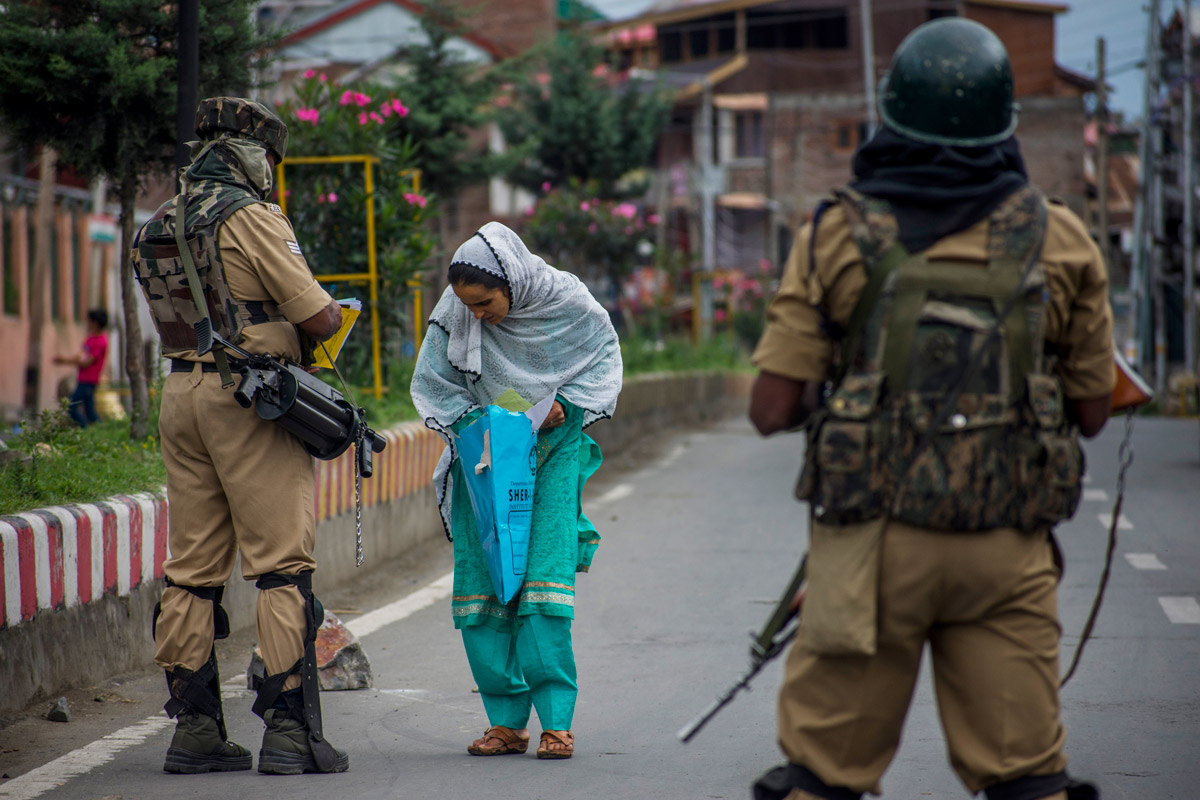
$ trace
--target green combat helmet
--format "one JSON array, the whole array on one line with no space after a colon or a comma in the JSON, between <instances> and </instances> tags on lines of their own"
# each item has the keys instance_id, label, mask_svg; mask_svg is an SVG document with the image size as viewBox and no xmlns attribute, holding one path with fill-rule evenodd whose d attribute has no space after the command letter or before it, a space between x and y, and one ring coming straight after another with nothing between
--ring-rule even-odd
<instances>
[{"instance_id":1,"label":"green combat helmet","mask_svg":"<svg viewBox=\"0 0 1200 800\"><path fill-rule=\"evenodd\" d=\"M1017 107L1013 100L1013 75L1008 55L1000 39L986 27L976 22L959 18L944 18L925 23L909 34L895 51L890 70L880 88L880 115L888 127L914 140L932 144L956 146L989 146L1000 142L1012 135L1017 125Z\"/></svg>"},{"instance_id":2,"label":"green combat helmet","mask_svg":"<svg viewBox=\"0 0 1200 800\"><path fill-rule=\"evenodd\" d=\"M282 161L286 153L288 137L286 125L275 113L261 103L244 98L222 96L204 99L198 105L195 121L195 132L202 139L212 139L224 132L257 140L266 145L277 161Z\"/></svg>"}]
</instances>

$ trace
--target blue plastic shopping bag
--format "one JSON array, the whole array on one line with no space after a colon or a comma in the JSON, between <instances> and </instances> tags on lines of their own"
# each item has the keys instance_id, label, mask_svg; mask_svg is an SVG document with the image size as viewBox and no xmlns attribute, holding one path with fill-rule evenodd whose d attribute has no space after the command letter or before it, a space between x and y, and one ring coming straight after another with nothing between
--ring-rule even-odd
<instances>
[{"instance_id":1,"label":"blue plastic shopping bag","mask_svg":"<svg viewBox=\"0 0 1200 800\"><path fill-rule=\"evenodd\" d=\"M457 446L468 491L477 522L481 545L497 596L504 603L511 601L523 583L527 568L537 462L536 444L537 432L553 404L554 398L552 394L524 412L511 411L496 405L486 406L482 415L460 432Z\"/></svg>"}]
</instances>

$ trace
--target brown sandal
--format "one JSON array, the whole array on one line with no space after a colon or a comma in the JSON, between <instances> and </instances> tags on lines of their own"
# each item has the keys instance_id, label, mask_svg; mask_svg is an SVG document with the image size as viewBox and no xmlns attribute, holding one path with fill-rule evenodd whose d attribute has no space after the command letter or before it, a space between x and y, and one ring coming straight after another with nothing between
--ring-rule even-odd
<instances>
[{"instance_id":1,"label":"brown sandal","mask_svg":"<svg viewBox=\"0 0 1200 800\"><path fill-rule=\"evenodd\" d=\"M523 736L513 729L503 726L492 726L487 729L482 737L474 741L467 749L469 754L477 756L492 756L510 754L522 754L526 752L529 742L529 735L527 731ZM500 746L490 747L486 746L487 742L494 740L501 742Z\"/></svg>"},{"instance_id":2,"label":"brown sandal","mask_svg":"<svg viewBox=\"0 0 1200 800\"><path fill-rule=\"evenodd\" d=\"M536 752L537 758L542 759L567 759L573 756L573 735L571 731L558 731L546 730L541 733L539 747ZM554 744L562 746L551 749Z\"/></svg>"}]
</instances>

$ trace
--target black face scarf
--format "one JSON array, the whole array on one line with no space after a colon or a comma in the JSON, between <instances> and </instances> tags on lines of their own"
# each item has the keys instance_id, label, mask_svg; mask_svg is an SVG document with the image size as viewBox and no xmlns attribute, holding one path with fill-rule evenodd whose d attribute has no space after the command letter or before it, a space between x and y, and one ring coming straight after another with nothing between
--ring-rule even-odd
<instances>
[{"instance_id":1,"label":"black face scarf","mask_svg":"<svg viewBox=\"0 0 1200 800\"><path fill-rule=\"evenodd\" d=\"M849 186L861 193L889 201L897 219L901 243L912 253L923 251L942 238L970 227L986 217L1011 193L1027 184L1027 175L1016 139L1011 137L995 145L982 147L959 147L921 143L881 126L870 140L859 148L852 161L855 179Z\"/></svg>"}]
</instances>

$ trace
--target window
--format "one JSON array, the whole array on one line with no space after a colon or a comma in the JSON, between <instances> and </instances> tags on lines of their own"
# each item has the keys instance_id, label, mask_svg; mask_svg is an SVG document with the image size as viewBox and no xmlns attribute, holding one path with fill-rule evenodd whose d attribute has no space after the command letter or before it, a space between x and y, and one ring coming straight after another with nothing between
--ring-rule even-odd
<instances>
[{"instance_id":1,"label":"window","mask_svg":"<svg viewBox=\"0 0 1200 800\"><path fill-rule=\"evenodd\" d=\"M935 19L946 17L954 17L958 15L957 10L953 3L935 0L932 0L926 12L927 20L931 21Z\"/></svg>"},{"instance_id":2,"label":"window","mask_svg":"<svg viewBox=\"0 0 1200 800\"><path fill-rule=\"evenodd\" d=\"M710 31L707 27L689 31L689 38L690 54L693 59L699 59L707 57L709 53L710 41Z\"/></svg>"},{"instance_id":3,"label":"window","mask_svg":"<svg viewBox=\"0 0 1200 800\"><path fill-rule=\"evenodd\" d=\"M660 50L660 59L662 63L676 62L681 61L683 57L682 34L679 30L665 31L661 34L659 42Z\"/></svg>"},{"instance_id":4,"label":"window","mask_svg":"<svg viewBox=\"0 0 1200 800\"><path fill-rule=\"evenodd\" d=\"M843 154L853 153L857 148L867 137L867 128L866 123L858 120L844 120L833 120L831 127L831 137L830 148L833 152Z\"/></svg>"},{"instance_id":5,"label":"window","mask_svg":"<svg viewBox=\"0 0 1200 800\"><path fill-rule=\"evenodd\" d=\"M760 111L744 111L735 113L735 157L740 158L765 158L765 146L764 113Z\"/></svg>"},{"instance_id":6,"label":"window","mask_svg":"<svg viewBox=\"0 0 1200 800\"><path fill-rule=\"evenodd\" d=\"M749 9L746 13L747 37L747 49L754 50L844 49L849 47L849 19L845 8L826 8L809 9Z\"/></svg>"},{"instance_id":7,"label":"window","mask_svg":"<svg viewBox=\"0 0 1200 800\"><path fill-rule=\"evenodd\" d=\"M715 15L712 19L716 29L716 52L721 53L733 52L736 48L736 22L735 15L731 13Z\"/></svg>"}]
</instances>

